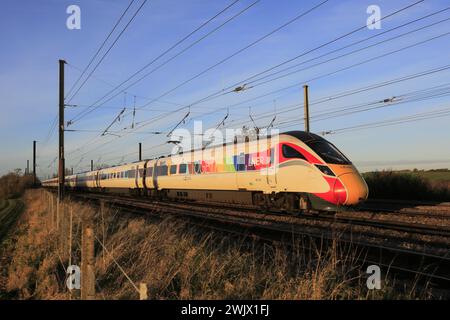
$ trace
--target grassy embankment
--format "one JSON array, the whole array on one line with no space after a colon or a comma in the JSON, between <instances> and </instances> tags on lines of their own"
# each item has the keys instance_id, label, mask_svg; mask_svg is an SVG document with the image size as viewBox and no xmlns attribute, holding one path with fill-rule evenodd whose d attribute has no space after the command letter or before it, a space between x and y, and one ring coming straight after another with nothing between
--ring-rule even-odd
<instances>
[{"instance_id":1,"label":"grassy embankment","mask_svg":"<svg viewBox=\"0 0 450 320\"><path fill-rule=\"evenodd\" d=\"M26 176L22 176L15 173L8 173L0 178L0 245L4 239L19 217L19 216L23 209L23 202L19 198L27 188L31 187L32 183L32 177L28 175Z\"/></svg>"},{"instance_id":2,"label":"grassy embankment","mask_svg":"<svg viewBox=\"0 0 450 320\"><path fill-rule=\"evenodd\" d=\"M383 280L381 290L369 291L366 286L366 274L357 258L359 253L354 250L337 245L330 248L310 247L308 251L302 247L306 243L296 242L289 246L273 243L262 243L247 237L234 237L220 233L203 230L179 220L168 219L156 221L147 217L128 214L109 209L101 216L98 211L85 205L71 202L66 204L73 215L72 264L80 264L80 219L90 216L94 221L94 232L99 239L103 239L111 255L105 253L97 241L95 247L95 266L97 299L138 299L136 291L114 262L113 257L137 285L142 282L148 285L150 299L315 299L422 298L429 297L429 292L406 289L393 289L394 281L388 277ZM68 266L68 254L58 250L61 232L55 229L55 213L49 203L48 197L38 190L29 190L25 196L27 207L14 239L14 247L10 250L12 258L8 268L5 290L6 297L24 299L67 299L68 293L64 286L64 274L62 266ZM60 230L67 225L60 220Z\"/></svg>"},{"instance_id":3,"label":"grassy embankment","mask_svg":"<svg viewBox=\"0 0 450 320\"><path fill-rule=\"evenodd\" d=\"M12 245L12 240L10 236L13 232L16 224L24 208L24 204L22 200L18 198L22 195L26 188L30 187L32 183L32 176L22 176L15 173L10 173L1 177L0 178L0 298L3 296L2 289L5 285L5 279L7 272L6 268L10 261L10 257L6 248Z\"/></svg>"},{"instance_id":4,"label":"grassy embankment","mask_svg":"<svg viewBox=\"0 0 450 320\"><path fill-rule=\"evenodd\" d=\"M442 169L438 170L431 170L425 171L421 170L387 171L381 171L365 173L363 175L369 187L369 197L372 198L407 200L442 201L450 201L450 171L447 169Z\"/></svg>"}]
</instances>

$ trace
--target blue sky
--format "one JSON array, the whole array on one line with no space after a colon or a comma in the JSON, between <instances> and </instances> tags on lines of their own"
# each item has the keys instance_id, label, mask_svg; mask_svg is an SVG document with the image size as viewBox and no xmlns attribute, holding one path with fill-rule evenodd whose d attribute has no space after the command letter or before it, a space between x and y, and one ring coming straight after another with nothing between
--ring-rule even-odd
<instances>
[{"instance_id":1,"label":"blue sky","mask_svg":"<svg viewBox=\"0 0 450 320\"><path fill-rule=\"evenodd\" d=\"M97 49L130 1L120 0L65 1L61 0L21 1L3 0L0 15L0 38L3 46L0 52L0 151L0 174L18 167L25 168L27 158L31 160L32 140L38 140L38 174L43 177L55 171L53 160L57 154L57 132L46 142L58 106L58 59L66 59L66 88L70 88ZM138 131L168 131L187 114L187 109L172 113L168 113L315 47L365 24L368 5L377 4L384 16L416 1L411 0L383 1L364 0L346 1L330 0L326 4L213 69L136 113L137 122L167 115ZM246 12L145 79L72 125L71 129L104 130L123 107L132 108L134 96L138 107L167 91L256 40L321 1L285 1L261 0ZM233 1L179 0L149 0L90 79L71 102L79 106L66 108L66 120L72 119L86 105L90 105L112 88L107 84L118 84ZM450 168L450 116L390 126L332 134L325 136L342 150L362 171L387 168ZM228 94L192 107L186 127L191 129L194 118L203 120L205 128L216 126L225 115L227 107L293 84L300 86L232 107L227 125L248 120L249 106L253 116L268 111L268 118L257 120L259 127L269 124L275 103L277 111L294 104L301 104L303 98L301 84L310 79L450 31L450 20L437 25L336 60L239 93ZM359 66L310 82L310 101L449 64L450 60L450 35L442 37ZM142 141L145 158L167 152L171 147L164 135L129 133L120 138L111 135L100 137L94 132L66 132L66 164L78 171L88 169L91 160L112 165L137 159L137 143ZM378 121L382 121L450 107L450 97L445 96L426 100L400 104L311 123L311 131L316 132L332 130ZM447 83L450 73L449 70L311 106L311 117L330 108L338 108L375 101ZM295 61L287 66L312 58L449 6L448 0L424 2L383 21L380 30L365 29ZM152 66L157 66L254 1L242 0ZM450 17L449 10L330 56L335 56ZM81 7L81 30L69 30L66 26L66 8L73 3ZM277 123L302 117L303 111L300 105L297 110L277 114ZM132 123L129 115L110 129L118 130ZM297 124L279 130L304 129L300 119ZM132 13L142 0L136 0L131 9Z\"/></svg>"}]
</instances>

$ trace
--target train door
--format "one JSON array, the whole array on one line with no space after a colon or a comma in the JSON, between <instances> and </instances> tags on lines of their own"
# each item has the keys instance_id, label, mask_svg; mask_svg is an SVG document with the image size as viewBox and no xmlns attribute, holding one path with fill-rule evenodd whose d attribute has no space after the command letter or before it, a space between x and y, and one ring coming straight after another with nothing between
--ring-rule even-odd
<instances>
[{"instance_id":1,"label":"train door","mask_svg":"<svg viewBox=\"0 0 450 320\"><path fill-rule=\"evenodd\" d=\"M235 150L234 154L235 158L236 183L238 189L244 190L247 189L248 183L248 176L246 172L246 155L248 151L248 137L245 137L245 141L237 144L235 144Z\"/></svg>"},{"instance_id":2,"label":"train door","mask_svg":"<svg viewBox=\"0 0 450 320\"><path fill-rule=\"evenodd\" d=\"M99 186L99 171L96 171L94 174L95 179L95 183L94 187L98 188Z\"/></svg>"},{"instance_id":3,"label":"train door","mask_svg":"<svg viewBox=\"0 0 450 320\"><path fill-rule=\"evenodd\" d=\"M153 173L153 185L156 191L157 189L158 191L158 181L157 177L158 173L158 169L157 169L160 162L160 159L157 159L154 164Z\"/></svg>"},{"instance_id":4,"label":"train door","mask_svg":"<svg viewBox=\"0 0 450 320\"><path fill-rule=\"evenodd\" d=\"M139 164L137 164L135 170L134 175L135 181L135 185L136 189L139 189L140 187L138 183L139 175Z\"/></svg>"},{"instance_id":5,"label":"train door","mask_svg":"<svg viewBox=\"0 0 450 320\"><path fill-rule=\"evenodd\" d=\"M274 142L271 137L267 139L267 159L268 163L266 165L267 172L266 176L266 180L268 185L270 189L275 189L277 185L277 168L278 170L277 159L278 159L277 152L278 144L274 143Z\"/></svg>"},{"instance_id":6,"label":"train door","mask_svg":"<svg viewBox=\"0 0 450 320\"><path fill-rule=\"evenodd\" d=\"M147 165L148 167L149 160L148 160L144 163L142 171L141 170L142 174L141 176L140 174L140 178L142 178L142 183L145 194L148 188L146 183L147 169Z\"/></svg>"}]
</instances>

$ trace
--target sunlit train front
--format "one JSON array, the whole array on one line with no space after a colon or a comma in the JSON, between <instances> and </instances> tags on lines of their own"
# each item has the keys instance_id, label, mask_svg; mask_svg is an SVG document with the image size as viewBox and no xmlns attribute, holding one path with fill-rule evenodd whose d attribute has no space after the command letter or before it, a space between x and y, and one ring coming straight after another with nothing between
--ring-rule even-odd
<instances>
[{"instance_id":1,"label":"sunlit train front","mask_svg":"<svg viewBox=\"0 0 450 320\"><path fill-rule=\"evenodd\" d=\"M84 173L67 177L66 188L111 193L124 193L142 196L211 202L222 202L251 205L288 211L317 210L336 211L359 203L368 198L368 187L361 175L349 160L332 144L318 135L301 131L291 131L278 135L209 147L204 149L186 151L178 154ZM43 186L52 187L57 186L56 179L44 181Z\"/></svg>"},{"instance_id":2,"label":"sunlit train front","mask_svg":"<svg viewBox=\"0 0 450 320\"><path fill-rule=\"evenodd\" d=\"M287 163L291 162L293 158L302 159L308 164L318 169L321 173L317 178L310 172L310 182L308 186L308 197L312 204L313 208L328 210L333 210L340 206L350 206L355 205L367 199L368 195L368 188L366 183L363 178L353 164L330 142L315 134L298 131L295 131L284 134L281 150L279 165L280 169ZM299 169L296 176L308 179L307 175L304 170ZM292 148L290 153L285 146ZM300 180L297 184L303 184Z\"/></svg>"}]
</instances>

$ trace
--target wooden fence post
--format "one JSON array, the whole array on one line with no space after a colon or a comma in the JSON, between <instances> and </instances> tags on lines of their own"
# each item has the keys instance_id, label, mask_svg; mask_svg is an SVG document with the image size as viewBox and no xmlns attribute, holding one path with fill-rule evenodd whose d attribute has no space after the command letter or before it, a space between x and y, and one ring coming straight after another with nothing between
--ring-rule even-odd
<instances>
[{"instance_id":1,"label":"wooden fence post","mask_svg":"<svg viewBox=\"0 0 450 320\"><path fill-rule=\"evenodd\" d=\"M102 224L102 241L103 245L106 245L105 232L104 211L105 213L105 203L104 201L100 201L100 209ZM105 250L102 250L103 266L103 267L106 271L106 263Z\"/></svg>"},{"instance_id":2,"label":"wooden fence post","mask_svg":"<svg viewBox=\"0 0 450 320\"><path fill-rule=\"evenodd\" d=\"M94 231L92 221L89 219L83 219L82 240L81 263L81 300L95 300L95 282L94 259Z\"/></svg>"},{"instance_id":3,"label":"wooden fence post","mask_svg":"<svg viewBox=\"0 0 450 320\"><path fill-rule=\"evenodd\" d=\"M140 284L139 290L140 300L146 300L148 299L148 295L147 284L145 283L140 283Z\"/></svg>"}]
</instances>

